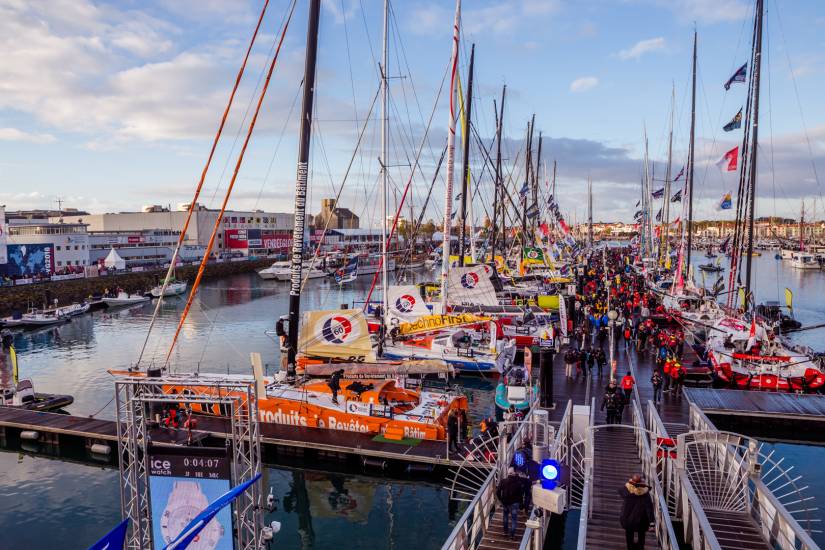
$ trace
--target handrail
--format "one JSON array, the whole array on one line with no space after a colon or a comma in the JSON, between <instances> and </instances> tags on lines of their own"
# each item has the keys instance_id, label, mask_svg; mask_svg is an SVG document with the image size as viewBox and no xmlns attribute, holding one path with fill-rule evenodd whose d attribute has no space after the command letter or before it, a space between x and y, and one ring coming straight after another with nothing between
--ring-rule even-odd
<instances>
[{"instance_id":1,"label":"handrail","mask_svg":"<svg viewBox=\"0 0 825 550\"><path fill-rule=\"evenodd\" d=\"M584 480L582 494L582 502L579 522L577 544L577 550L585 550L587 534L588 524L591 514L592 484L592 477L594 446L594 441L593 430L595 410L595 397L591 398L589 422L586 433L585 452L585 456L583 462L583 474Z\"/></svg>"},{"instance_id":2,"label":"handrail","mask_svg":"<svg viewBox=\"0 0 825 550\"><path fill-rule=\"evenodd\" d=\"M492 468L482 484L478 492L470 502L467 508L442 546L442 550L471 550L476 548L482 539L496 502L495 491L498 468ZM523 443L525 434L532 425L532 409L525 417L508 443L501 447L504 456L497 457L497 462L503 458L508 461L517 447Z\"/></svg>"},{"instance_id":3,"label":"handrail","mask_svg":"<svg viewBox=\"0 0 825 550\"><path fill-rule=\"evenodd\" d=\"M759 511L759 519L763 534L769 541L772 546L774 542L779 542L781 548L786 548L804 550L819 550L818 546L806 531L787 510L785 506L781 503L760 478L753 481L754 485L753 496ZM776 533L784 537L784 541L774 541ZM773 515L767 517L767 510L773 510ZM763 505L763 499L767 502L767 506ZM778 526L774 525L778 521Z\"/></svg>"},{"instance_id":4,"label":"handrail","mask_svg":"<svg viewBox=\"0 0 825 550\"><path fill-rule=\"evenodd\" d=\"M708 549L713 550L720 549L720 545L705 513L702 505L684 471L683 469L679 473L680 486L682 494L681 501L687 513L683 520L686 541L696 550Z\"/></svg>"}]
</instances>

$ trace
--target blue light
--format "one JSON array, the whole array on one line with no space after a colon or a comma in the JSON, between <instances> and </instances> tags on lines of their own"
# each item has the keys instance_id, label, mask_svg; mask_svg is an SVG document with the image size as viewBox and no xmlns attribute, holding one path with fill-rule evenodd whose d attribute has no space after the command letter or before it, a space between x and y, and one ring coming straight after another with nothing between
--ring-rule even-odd
<instances>
[{"instance_id":1,"label":"blue light","mask_svg":"<svg viewBox=\"0 0 825 550\"><path fill-rule=\"evenodd\" d=\"M520 451L519 451L515 453L514 458L514 463L517 468L522 468L525 466L526 460L524 454Z\"/></svg>"},{"instance_id":2,"label":"blue light","mask_svg":"<svg viewBox=\"0 0 825 550\"><path fill-rule=\"evenodd\" d=\"M542 487L546 489L554 489L560 479L561 467L556 460L549 459L542 461L541 468L540 467L541 483Z\"/></svg>"}]
</instances>

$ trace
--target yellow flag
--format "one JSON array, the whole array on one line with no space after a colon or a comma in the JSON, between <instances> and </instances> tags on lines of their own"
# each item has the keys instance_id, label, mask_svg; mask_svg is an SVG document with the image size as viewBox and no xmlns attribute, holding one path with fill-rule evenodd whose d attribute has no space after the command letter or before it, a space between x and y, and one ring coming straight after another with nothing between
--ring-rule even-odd
<instances>
[{"instance_id":1,"label":"yellow flag","mask_svg":"<svg viewBox=\"0 0 825 550\"><path fill-rule=\"evenodd\" d=\"M793 311L793 295L792 291L788 288L786 286L785 291L785 297L786 307L791 311Z\"/></svg>"},{"instance_id":2,"label":"yellow flag","mask_svg":"<svg viewBox=\"0 0 825 550\"><path fill-rule=\"evenodd\" d=\"M745 291L744 287L740 287L738 293L740 307L746 307L746 300Z\"/></svg>"},{"instance_id":3,"label":"yellow flag","mask_svg":"<svg viewBox=\"0 0 825 550\"><path fill-rule=\"evenodd\" d=\"M19 374L18 369L18 365L16 353L14 346L10 346L9 353L11 361L13 377L13 381L15 385L18 383Z\"/></svg>"}]
</instances>

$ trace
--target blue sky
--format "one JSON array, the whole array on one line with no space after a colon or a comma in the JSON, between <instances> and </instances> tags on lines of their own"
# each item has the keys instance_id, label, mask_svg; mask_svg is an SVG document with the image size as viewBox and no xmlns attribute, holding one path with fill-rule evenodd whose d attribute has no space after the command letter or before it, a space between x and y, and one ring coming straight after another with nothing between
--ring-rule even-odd
<instances>
[{"instance_id":1,"label":"blue sky","mask_svg":"<svg viewBox=\"0 0 825 550\"><path fill-rule=\"evenodd\" d=\"M48 0L0 0L0 162L0 202L11 208L53 207L58 196L68 205L99 212L136 209L145 204L173 204L190 199L263 0ZM735 189L735 175L721 173L712 163L741 139L741 131L726 134L720 130L745 101L746 86L737 84L727 93L721 85L749 56L752 4L749 0L464 0L461 72L465 72L470 42L476 42L476 91L474 123L485 139L494 133L492 100L508 84L506 112L507 159L513 161L531 114L546 137L544 159L558 159L560 203L570 219L582 218L586 177L593 176L595 219L629 221L639 194L643 128L647 126L651 154L663 171L672 86L676 92L674 150L677 171L686 157L691 43L694 23L699 32L697 201L698 217L720 217L714 206L724 191ZM759 214L797 215L802 197L823 218L821 192L813 167L825 175L825 106L818 93L825 83L825 6L818 0L768 0L762 107ZM382 2L375 0L325 0L322 14L311 191L311 210L340 183L354 149L357 132L378 86L376 58L380 53ZM449 57L454 2L447 0L395 0L390 41L391 133L389 162L394 190L402 187L437 94ZM296 157L297 113L306 26L306 2L299 1L256 130L229 207L291 211ZM272 0L201 202L218 206L238 150L234 143L289 2ZM341 197L368 224L378 222L378 123L369 124ZM413 186L412 205L421 206L446 132L447 116L443 93ZM479 219L491 203L489 181L482 181L475 209ZM428 216L436 218L443 209L443 185L438 182ZM481 174L481 154L473 151L470 165Z\"/></svg>"}]
</instances>

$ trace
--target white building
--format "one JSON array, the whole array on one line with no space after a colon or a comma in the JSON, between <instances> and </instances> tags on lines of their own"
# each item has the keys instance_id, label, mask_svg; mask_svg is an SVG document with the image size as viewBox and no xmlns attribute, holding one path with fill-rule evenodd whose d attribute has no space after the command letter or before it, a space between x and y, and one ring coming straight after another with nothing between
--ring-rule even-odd
<instances>
[{"instance_id":1,"label":"white building","mask_svg":"<svg viewBox=\"0 0 825 550\"><path fill-rule=\"evenodd\" d=\"M272 213L259 211L227 211L221 220L213 251L214 256L227 254L244 255L258 255L281 252L285 253L290 249L294 215L290 213ZM179 206L183 210L172 211L159 206L147 206L140 212L126 212L63 217L65 221L86 224L90 233L129 235L136 236L150 230L155 237L170 236L166 244L172 246L184 224L187 214L185 204ZM205 247L208 243L220 212L196 206L185 236L184 245ZM159 242L151 244L165 244Z\"/></svg>"},{"instance_id":2,"label":"white building","mask_svg":"<svg viewBox=\"0 0 825 550\"><path fill-rule=\"evenodd\" d=\"M52 223L41 220L11 219L8 226L7 245L8 263L0 267L7 275L16 276L41 275L82 271L89 263L89 238L85 223Z\"/></svg>"}]
</instances>

